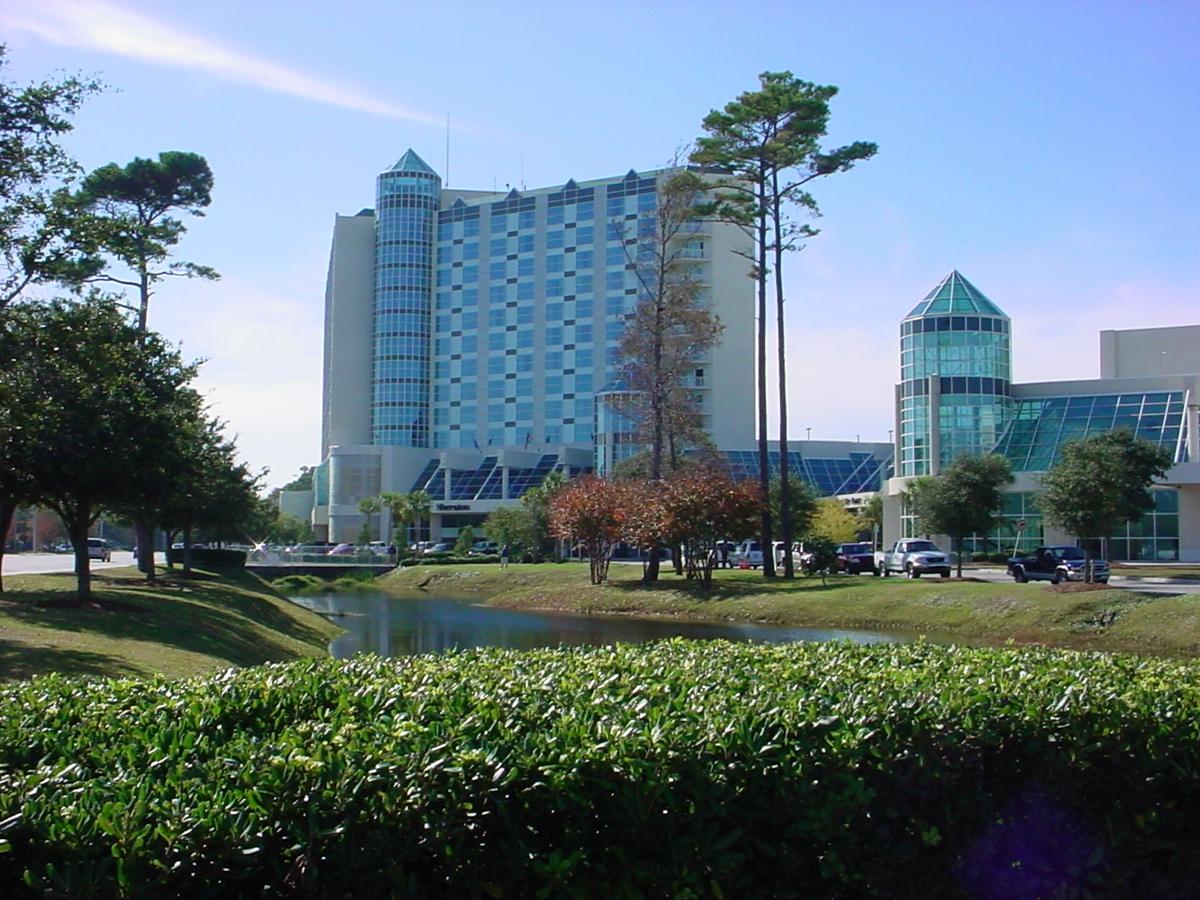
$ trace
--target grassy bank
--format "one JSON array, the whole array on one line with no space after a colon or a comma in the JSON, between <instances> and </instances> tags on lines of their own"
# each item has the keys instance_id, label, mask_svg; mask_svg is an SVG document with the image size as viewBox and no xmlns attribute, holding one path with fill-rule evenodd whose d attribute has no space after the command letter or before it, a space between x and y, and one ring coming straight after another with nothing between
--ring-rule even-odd
<instances>
[{"instance_id":1,"label":"grassy bank","mask_svg":"<svg viewBox=\"0 0 1200 900\"><path fill-rule=\"evenodd\" d=\"M382 577L379 585L393 591L420 589L441 594L475 596L494 606L582 613L670 617L709 622L742 622L891 631L979 645L1024 644L1182 656L1200 656L1200 598L1140 594L1119 589L1080 590L1078 585L1055 587L1047 584L979 583L970 581L832 576L824 586L819 577L767 582L755 571L724 570L715 573L715 591L706 597L689 582L668 573L657 586L642 586L639 566L613 565L607 585L590 586L585 564L515 565L505 572L486 566L401 570Z\"/></svg>"},{"instance_id":2,"label":"grassy bank","mask_svg":"<svg viewBox=\"0 0 1200 900\"><path fill-rule=\"evenodd\" d=\"M82 604L75 600L73 574L10 576L0 600L0 680L11 680L55 672L67 675L134 676L154 675L183 676L207 673L221 668L325 655L328 640L339 630L326 620L279 597L260 580L245 572L217 575L199 572L196 579L185 581L168 574L152 587L145 584L133 569L109 569L93 574L94 601Z\"/></svg>"}]
</instances>

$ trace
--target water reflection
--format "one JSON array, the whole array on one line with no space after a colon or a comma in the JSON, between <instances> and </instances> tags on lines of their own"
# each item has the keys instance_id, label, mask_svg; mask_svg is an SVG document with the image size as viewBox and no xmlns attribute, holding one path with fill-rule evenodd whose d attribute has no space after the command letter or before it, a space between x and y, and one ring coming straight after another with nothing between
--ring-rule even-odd
<instances>
[{"instance_id":1,"label":"water reflection","mask_svg":"<svg viewBox=\"0 0 1200 900\"><path fill-rule=\"evenodd\" d=\"M500 647L516 649L643 642L673 637L772 642L848 640L858 643L890 643L904 640L895 636L863 631L813 629L746 624L710 624L502 610L473 605L475 601L417 595L405 598L366 592L293 597L293 601L317 612L337 615L333 620L347 632L332 640L329 653L336 658L346 658L362 650L388 657L444 651L457 648Z\"/></svg>"}]
</instances>

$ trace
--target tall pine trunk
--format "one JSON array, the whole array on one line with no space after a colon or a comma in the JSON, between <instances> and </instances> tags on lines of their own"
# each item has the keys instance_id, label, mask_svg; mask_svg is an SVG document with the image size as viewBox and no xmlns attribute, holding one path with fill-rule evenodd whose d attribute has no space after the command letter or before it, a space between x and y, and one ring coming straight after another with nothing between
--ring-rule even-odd
<instances>
[{"instance_id":1,"label":"tall pine trunk","mask_svg":"<svg viewBox=\"0 0 1200 900\"><path fill-rule=\"evenodd\" d=\"M155 584L156 578L154 559L154 530L142 520L134 524L137 544L137 560L139 571L146 575L146 582Z\"/></svg>"},{"instance_id":2,"label":"tall pine trunk","mask_svg":"<svg viewBox=\"0 0 1200 900\"><path fill-rule=\"evenodd\" d=\"M758 326L757 333L757 374L759 481L764 502L761 520L762 574L764 578L774 578L775 572L772 545L772 519L769 502L770 485L767 419L767 379L766 375L767 341L766 325L767 305L766 279L767 245L767 229L765 197L766 189L766 167L764 162L760 162L757 189L758 244L757 249Z\"/></svg>"},{"instance_id":3,"label":"tall pine trunk","mask_svg":"<svg viewBox=\"0 0 1200 900\"><path fill-rule=\"evenodd\" d=\"M650 480L655 490L660 489L664 444L664 421L662 405L663 365L662 330L664 276L664 261L665 247L659 246L659 266L655 314L655 328L653 356L653 372L654 386L651 397L652 417L652 437L650 467ZM650 558L643 574L643 583L648 584L658 581L660 570L660 544L656 541L649 548Z\"/></svg>"},{"instance_id":4,"label":"tall pine trunk","mask_svg":"<svg viewBox=\"0 0 1200 900\"><path fill-rule=\"evenodd\" d=\"M780 515L784 555L783 559L784 577L788 579L794 578L794 565L792 555L793 531L790 504L790 487L787 431L788 427L784 317L784 295L782 265L783 255L780 199L778 192L778 171L772 170L772 214L774 230L774 255L777 331L777 351L779 394L780 509Z\"/></svg>"},{"instance_id":5,"label":"tall pine trunk","mask_svg":"<svg viewBox=\"0 0 1200 900\"><path fill-rule=\"evenodd\" d=\"M87 503L79 503L71 516L62 519L73 547L78 600L87 600L91 598L91 578L87 539L91 523Z\"/></svg>"},{"instance_id":6,"label":"tall pine trunk","mask_svg":"<svg viewBox=\"0 0 1200 900\"><path fill-rule=\"evenodd\" d=\"M189 524L183 530L182 576L186 578L191 576L192 570L192 530ZM170 559L170 545L169 543L166 555L168 560Z\"/></svg>"},{"instance_id":7,"label":"tall pine trunk","mask_svg":"<svg viewBox=\"0 0 1200 900\"><path fill-rule=\"evenodd\" d=\"M0 498L0 593L3 593L3 563L6 541L16 510L16 502L6 498Z\"/></svg>"}]
</instances>

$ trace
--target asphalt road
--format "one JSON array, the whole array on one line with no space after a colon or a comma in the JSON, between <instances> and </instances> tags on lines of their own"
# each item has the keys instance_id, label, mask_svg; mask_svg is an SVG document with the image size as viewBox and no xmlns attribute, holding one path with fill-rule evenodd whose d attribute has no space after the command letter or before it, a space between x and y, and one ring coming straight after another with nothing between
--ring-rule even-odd
<instances>
[{"instance_id":1,"label":"asphalt road","mask_svg":"<svg viewBox=\"0 0 1200 900\"><path fill-rule=\"evenodd\" d=\"M1155 577L1149 571L1146 577L1133 578L1121 575L1113 575L1110 579L1110 586L1146 593L1200 595L1200 582ZM1012 577L1002 568L973 568L964 570L964 576L995 583L1012 582ZM939 580L935 575L930 580Z\"/></svg>"},{"instance_id":2,"label":"asphalt road","mask_svg":"<svg viewBox=\"0 0 1200 900\"><path fill-rule=\"evenodd\" d=\"M40 574L74 571L74 559L72 554L38 553L23 553L19 554L6 554L3 559L3 575ZM1135 578L1115 574L1110 581L1111 586L1148 593L1200 595L1200 582L1153 577ZM964 572L970 577L994 583L1006 583L1013 579L1001 568L972 568ZM111 562L91 561L91 571L97 571L110 568L134 565L132 551L113 551ZM157 563L166 564L162 553L156 555ZM871 576L844 576L849 577L875 577ZM936 576L927 580L937 581Z\"/></svg>"},{"instance_id":3,"label":"asphalt road","mask_svg":"<svg viewBox=\"0 0 1200 900\"><path fill-rule=\"evenodd\" d=\"M19 554L5 554L3 561L3 575L44 574L74 571L74 555L69 553L21 553ZM132 551L113 551L111 563L93 559L90 565L90 571L98 571L103 569L134 565L133 555ZM156 562L166 564L162 553L157 553Z\"/></svg>"}]
</instances>

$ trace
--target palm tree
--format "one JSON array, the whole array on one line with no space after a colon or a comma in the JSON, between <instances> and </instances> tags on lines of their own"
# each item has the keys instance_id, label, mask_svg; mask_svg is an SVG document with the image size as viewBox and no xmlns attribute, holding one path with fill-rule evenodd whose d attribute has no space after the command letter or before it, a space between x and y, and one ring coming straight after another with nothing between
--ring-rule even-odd
<instances>
[{"instance_id":1,"label":"palm tree","mask_svg":"<svg viewBox=\"0 0 1200 900\"><path fill-rule=\"evenodd\" d=\"M360 500L358 506L359 510L363 513L366 518L364 522L363 530L362 534L369 539L363 543L369 543L370 529L370 516L382 509L382 504L379 497L368 497ZM381 539L382 537L382 526L381 528Z\"/></svg>"},{"instance_id":2,"label":"palm tree","mask_svg":"<svg viewBox=\"0 0 1200 900\"><path fill-rule=\"evenodd\" d=\"M406 528L408 522L407 495L391 492L382 492L379 498L382 508L390 514L392 530L391 541L401 551L408 546Z\"/></svg>"},{"instance_id":3,"label":"palm tree","mask_svg":"<svg viewBox=\"0 0 1200 900\"><path fill-rule=\"evenodd\" d=\"M430 517L432 506L432 499L428 493L423 490L417 490L407 495L407 502L409 514L419 537L421 521Z\"/></svg>"}]
</instances>

